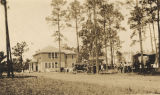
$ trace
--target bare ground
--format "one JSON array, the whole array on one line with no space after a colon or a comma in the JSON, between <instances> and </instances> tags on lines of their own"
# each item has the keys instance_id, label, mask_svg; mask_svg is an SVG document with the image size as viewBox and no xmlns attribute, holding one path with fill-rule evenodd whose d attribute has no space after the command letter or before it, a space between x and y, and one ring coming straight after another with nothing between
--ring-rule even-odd
<instances>
[{"instance_id":1,"label":"bare ground","mask_svg":"<svg viewBox=\"0 0 160 95\"><path fill-rule=\"evenodd\" d=\"M114 74L96 75L80 74L60 73L53 72L51 73L27 73L19 74L16 76L21 76L14 79L4 78L5 79L0 79L0 95L108 95L129 94L160 94L160 76L148 76L132 74ZM29 76L27 77L21 77L23 76ZM29 77L31 76L36 76L34 77Z\"/></svg>"}]
</instances>

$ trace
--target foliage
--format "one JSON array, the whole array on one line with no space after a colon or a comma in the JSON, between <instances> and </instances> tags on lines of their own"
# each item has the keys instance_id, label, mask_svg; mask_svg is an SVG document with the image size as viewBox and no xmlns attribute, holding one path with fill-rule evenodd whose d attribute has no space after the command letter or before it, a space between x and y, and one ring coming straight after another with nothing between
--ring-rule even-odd
<instances>
[{"instance_id":1,"label":"foliage","mask_svg":"<svg viewBox=\"0 0 160 95\"><path fill-rule=\"evenodd\" d=\"M21 72L23 68L23 66L20 62L20 59L16 58L13 58L12 63L13 61L13 68L15 72Z\"/></svg>"},{"instance_id":2,"label":"foliage","mask_svg":"<svg viewBox=\"0 0 160 95\"><path fill-rule=\"evenodd\" d=\"M58 41L67 40L67 37L66 39L62 33L58 34L60 33L57 31L51 36L54 37L55 37L55 41ZM60 36L60 37L59 38L59 36Z\"/></svg>"},{"instance_id":3,"label":"foliage","mask_svg":"<svg viewBox=\"0 0 160 95\"><path fill-rule=\"evenodd\" d=\"M13 64L16 64L16 66L14 66L14 67L18 68L18 71L19 69L23 69L23 54L24 54L24 52L28 51L29 49L28 46L26 42L17 43L16 46L14 46L12 49L13 49L13 53L12 54L16 57L18 57L17 58L13 60ZM18 67L16 67L16 66L18 66ZM18 64L18 65L17 65Z\"/></svg>"},{"instance_id":4,"label":"foliage","mask_svg":"<svg viewBox=\"0 0 160 95\"><path fill-rule=\"evenodd\" d=\"M19 59L15 58L13 58L13 67L14 71L19 72L21 72L23 70L28 70L29 69L29 65L31 61L31 59L26 58L28 59L24 59L26 60L22 63L24 64L21 64Z\"/></svg>"},{"instance_id":5,"label":"foliage","mask_svg":"<svg viewBox=\"0 0 160 95\"><path fill-rule=\"evenodd\" d=\"M6 57L6 54L5 56L3 51L0 51L0 78L1 76L4 71L6 66L5 67L6 63L5 61L4 61Z\"/></svg>"},{"instance_id":6,"label":"foliage","mask_svg":"<svg viewBox=\"0 0 160 95\"><path fill-rule=\"evenodd\" d=\"M113 44L115 44L115 46L120 47L120 40L118 34L119 31L125 31L125 28L121 26L121 21L125 20L124 19L123 15L116 9L115 10L113 4L108 4L106 3L101 6L100 15L104 18L99 20L99 21L105 29L103 37L104 39L104 44L107 40L107 42L112 41ZM105 26L103 25L105 22Z\"/></svg>"},{"instance_id":7,"label":"foliage","mask_svg":"<svg viewBox=\"0 0 160 95\"><path fill-rule=\"evenodd\" d=\"M133 37L137 35L140 30L141 30L141 32L145 34L146 32L145 33L144 29L147 25L149 23L154 23L152 22L156 21L156 14L155 9L156 11L156 6L151 6L156 4L153 4L155 0L148 0L148 2L141 0L137 2L139 4L135 5L134 6L133 11L132 9L130 13L131 15L131 16L128 21L128 22L130 25L130 27L133 31L131 36L130 37L132 40L133 38ZM136 42L139 42L134 40L133 40L134 42L132 44Z\"/></svg>"},{"instance_id":8,"label":"foliage","mask_svg":"<svg viewBox=\"0 0 160 95\"><path fill-rule=\"evenodd\" d=\"M28 59L28 57L24 63L23 68L23 70L28 70L29 68L29 64L31 63L31 59Z\"/></svg>"},{"instance_id":9,"label":"foliage","mask_svg":"<svg viewBox=\"0 0 160 95\"><path fill-rule=\"evenodd\" d=\"M22 43L17 43L16 46L15 46L11 49L13 49L13 55L17 57L23 56L22 55L23 53L29 50L28 46L26 42L20 42Z\"/></svg>"},{"instance_id":10,"label":"foliage","mask_svg":"<svg viewBox=\"0 0 160 95\"><path fill-rule=\"evenodd\" d=\"M87 16L85 21L82 26L82 28L80 32L80 37L82 38L82 42L83 44L81 50L81 54L82 58L86 58L87 59L90 57L95 57L97 52L98 54L98 56L104 56L104 54L102 51L103 48L109 46L114 49L117 50L121 47L121 45L120 47L121 42L119 38L118 33L120 31L125 31L125 28L121 26L121 21L125 20L124 19L123 15L118 10L114 8L113 4L109 4L108 2L104 2L103 0L95 0L96 4L96 9L97 7L96 14L96 21L98 22L95 22L94 21L94 4L93 0L87 0L85 3L86 12ZM113 48L114 45L117 48ZM95 24L95 23L96 23L96 27ZM112 50L111 52L113 52ZM108 45L105 45L106 44Z\"/></svg>"},{"instance_id":11,"label":"foliage","mask_svg":"<svg viewBox=\"0 0 160 95\"><path fill-rule=\"evenodd\" d=\"M66 44L65 43L62 47L63 49L68 50L75 51L76 53L76 49L73 47L71 47Z\"/></svg>"},{"instance_id":12,"label":"foliage","mask_svg":"<svg viewBox=\"0 0 160 95\"><path fill-rule=\"evenodd\" d=\"M6 59L6 54L5 56L3 51L1 51L0 54L0 64L3 64L4 62L5 57Z\"/></svg>"},{"instance_id":13,"label":"foliage","mask_svg":"<svg viewBox=\"0 0 160 95\"><path fill-rule=\"evenodd\" d=\"M76 21L74 22L78 22L79 26L80 24L80 22L84 21L84 19L83 15L84 11L83 7L80 3L79 1L75 0L72 2L71 2L69 6L67 12L68 10L68 14L66 16L66 20L69 21L74 20L78 20ZM73 26L70 24L69 24L68 23L69 27Z\"/></svg>"},{"instance_id":14,"label":"foliage","mask_svg":"<svg viewBox=\"0 0 160 95\"><path fill-rule=\"evenodd\" d=\"M63 21L62 17L66 14L66 10L63 9L65 8L61 8L66 4L66 0L52 0L51 4L52 8L53 6L51 16L46 17L46 20L50 22L54 25L57 25L59 21ZM61 19L58 19L58 15L60 18Z\"/></svg>"},{"instance_id":15,"label":"foliage","mask_svg":"<svg viewBox=\"0 0 160 95\"><path fill-rule=\"evenodd\" d=\"M64 28L64 24L63 21L65 20L66 10L64 9L64 5L67 3L66 0L52 0L51 4L52 8L52 11L51 16L46 17L46 21L50 22L53 26L57 25L57 31L55 31L55 33L51 36L55 37L55 41L61 41L63 37L65 41L66 39L60 31Z\"/></svg>"}]
</instances>

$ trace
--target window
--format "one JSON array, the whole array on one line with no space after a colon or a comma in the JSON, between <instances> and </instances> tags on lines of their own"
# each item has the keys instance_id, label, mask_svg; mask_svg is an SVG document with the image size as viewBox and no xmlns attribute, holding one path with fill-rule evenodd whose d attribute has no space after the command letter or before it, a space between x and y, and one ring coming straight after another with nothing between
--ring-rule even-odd
<instances>
[{"instance_id":1,"label":"window","mask_svg":"<svg viewBox=\"0 0 160 95\"><path fill-rule=\"evenodd\" d=\"M33 69L33 62L32 64L32 71Z\"/></svg>"},{"instance_id":2,"label":"window","mask_svg":"<svg viewBox=\"0 0 160 95\"><path fill-rule=\"evenodd\" d=\"M74 58L73 54L72 56L72 60Z\"/></svg>"},{"instance_id":3,"label":"window","mask_svg":"<svg viewBox=\"0 0 160 95\"><path fill-rule=\"evenodd\" d=\"M51 68L51 63L48 63L48 65L49 67L47 68Z\"/></svg>"},{"instance_id":4,"label":"window","mask_svg":"<svg viewBox=\"0 0 160 95\"><path fill-rule=\"evenodd\" d=\"M50 59L52 55L51 54L50 52L48 55L48 56Z\"/></svg>"},{"instance_id":5,"label":"window","mask_svg":"<svg viewBox=\"0 0 160 95\"><path fill-rule=\"evenodd\" d=\"M55 56L54 58L54 53L52 53L52 57L54 60Z\"/></svg>"},{"instance_id":6,"label":"window","mask_svg":"<svg viewBox=\"0 0 160 95\"><path fill-rule=\"evenodd\" d=\"M58 64L59 63L55 62L55 68L58 68Z\"/></svg>"},{"instance_id":7,"label":"window","mask_svg":"<svg viewBox=\"0 0 160 95\"><path fill-rule=\"evenodd\" d=\"M67 56L66 54L66 58L67 60Z\"/></svg>"},{"instance_id":8,"label":"window","mask_svg":"<svg viewBox=\"0 0 160 95\"><path fill-rule=\"evenodd\" d=\"M55 58L58 58L57 53L55 53Z\"/></svg>"},{"instance_id":9,"label":"window","mask_svg":"<svg viewBox=\"0 0 160 95\"><path fill-rule=\"evenodd\" d=\"M54 63L52 63L52 68L54 68Z\"/></svg>"}]
</instances>

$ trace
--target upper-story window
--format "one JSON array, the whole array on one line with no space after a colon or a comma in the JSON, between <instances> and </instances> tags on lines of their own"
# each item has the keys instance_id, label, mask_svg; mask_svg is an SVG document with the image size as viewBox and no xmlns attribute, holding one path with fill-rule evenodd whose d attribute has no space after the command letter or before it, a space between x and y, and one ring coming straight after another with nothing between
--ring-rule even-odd
<instances>
[{"instance_id":1,"label":"upper-story window","mask_svg":"<svg viewBox=\"0 0 160 95\"><path fill-rule=\"evenodd\" d=\"M52 68L54 68L54 63L52 63Z\"/></svg>"},{"instance_id":2,"label":"upper-story window","mask_svg":"<svg viewBox=\"0 0 160 95\"><path fill-rule=\"evenodd\" d=\"M49 58L52 58L52 54L50 52L48 55Z\"/></svg>"},{"instance_id":3,"label":"upper-story window","mask_svg":"<svg viewBox=\"0 0 160 95\"><path fill-rule=\"evenodd\" d=\"M67 55L65 56L66 58L67 60Z\"/></svg>"},{"instance_id":4,"label":"upper-story window","mask_svg":"<svg viewBox=\"0 0 160 95\"><path fill-rule=\"evenodd\" d=\"M53 53L48 53L48 57L51 59L57 58L57 53L51 52Z\"/></svg>"},{"instance_id":5,"label":"upper-story window","mask_svg":"<svg viewBox=\"0 0 160 95\"><path fill-rule=\"evenodd\" d=\"M72 56L72 60L74 58L73 54Z\"/></svg>"},{"instance_id":6,"label":"upper-story window","mask_svg":"<svg viewBox=\"0 0 160 95\"><path fill-rule=\"evenodd\" d=\"M56 51L55 53L55 58L58 58Z\"/></svg>"},{"instance_id":7,"label":"upper-story window","mask_svg":"<svg viewBox=\"0 0 160 95\"><path fill-rule=\"evenodd\" d=\"M52 55L53 60L55 57L53 52Z\"/></svg>"}]
</instances>

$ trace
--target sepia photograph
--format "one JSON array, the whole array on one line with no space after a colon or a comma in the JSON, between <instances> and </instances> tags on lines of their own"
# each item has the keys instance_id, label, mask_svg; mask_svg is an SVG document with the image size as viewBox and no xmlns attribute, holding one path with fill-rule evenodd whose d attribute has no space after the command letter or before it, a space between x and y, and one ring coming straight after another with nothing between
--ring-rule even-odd
<instances>
[{"instance_id":1,"label":"sepia photograph","mask_svg":"<svg viewBox=\"0 0 160 95\"><path fill-rule=\"evenodd\" d=\"M160 95L160 51L160 0L0 0L0 95Z\"/></svg>"}]
</instances>

